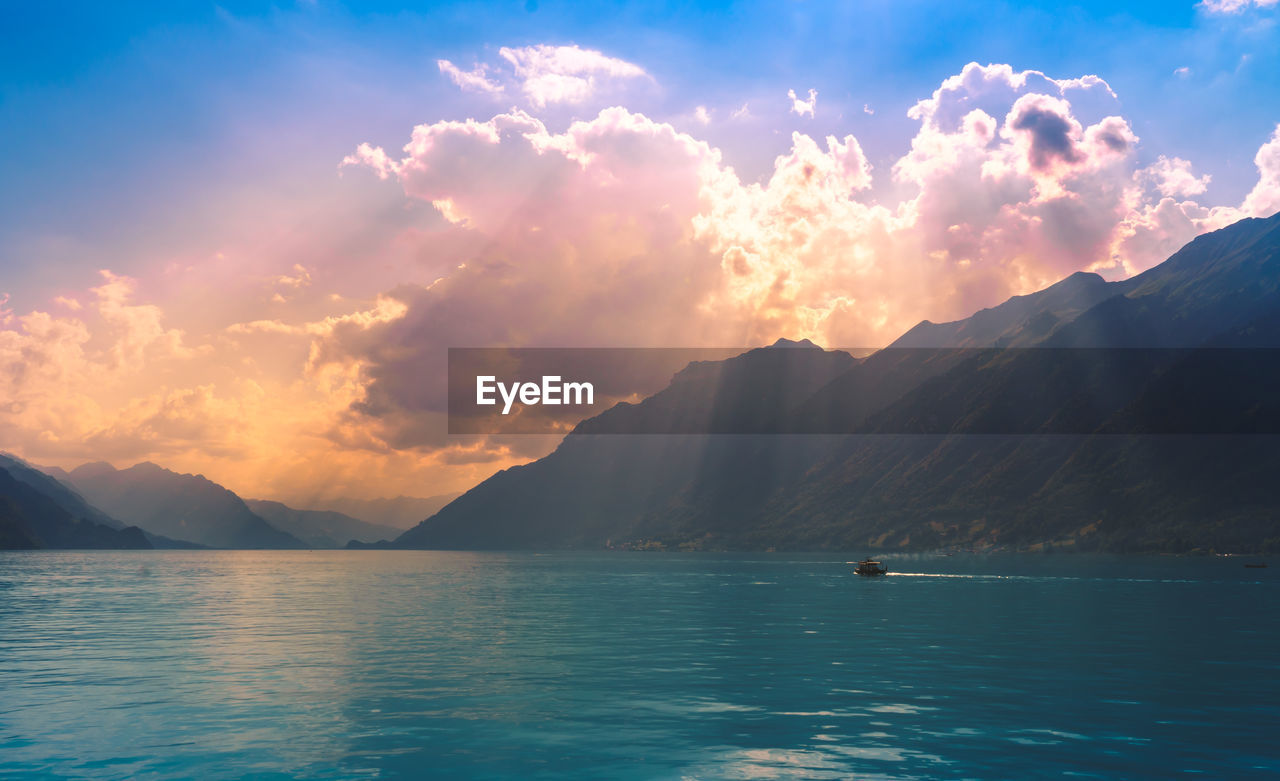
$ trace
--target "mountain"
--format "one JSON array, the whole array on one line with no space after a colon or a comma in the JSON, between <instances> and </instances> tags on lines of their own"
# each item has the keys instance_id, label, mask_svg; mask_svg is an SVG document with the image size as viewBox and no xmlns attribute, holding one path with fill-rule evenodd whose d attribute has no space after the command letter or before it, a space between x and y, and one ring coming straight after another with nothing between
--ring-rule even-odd
<instances>
[{"instance_id":1,"label":"mountain","mask_svg":"<svg viewBox=\"0 0 1280 781\"><path fill-rule=\"evenodd\" d=\"M398 548L557 548L625 546L743 549L1002 547L1133 551L1280 551L1280 483L1270 476L1280 472L1280 256L1280 215L1266 220L1246 220L1195 240L1162 264L1120 284L1083 273L952 324L919 324L890 347L860 360L831 350L763 348L723 362L692 364L665 389L638 404L617 406L578 425L553 453L537 461L497 473L394 541Z\"/></svg>"},{"instance_id":2,"label":"mountain","mask_svg":"<svg viewBox=\"0 0 1280 781\"><path fill-rule=\"evenodd\" d=\"M925 319L889 346L897 349L920 348L1009 347L1027 346L1049 336L1059 327L1106 299L1126 293L1134 287L1136 278L1109 283L1095 273L1078 272L1037 293L1013 297L998 306L980 311L968 318L948 323L935 324Z\"/></svg>"},{"instance_id":3,"label":"mountain","mask_svg":"<svg viewBox=\"0 0 1280 781\"><path fill-rule=\"evenodd\" d=\"M45 470L38 468L11 454L0 452L0 467L8 471L12 477L31 486L54 501L71 515L78 518L115 529L125 528L126 524L108 515L90 504L78 493L60 480L47 474Z\"/></svg>"},{"instance_id":4,"label":"mountain","mask_svg":"<svg viewBox=\"0 0 1280 781\"><path fill-rule=\"evenodd\" d=\"M353 540L368 542L396 538L404 529L367 523L342 513L331 511L298 510L274 501L247 499L245 503L249 509L280 530L288 533L316 548L338 548Z\"/></svg>"},{"instance_id":5,"label":"mountain","mask_svg":"<svg viewBox=\"0 0 1280 781\"><path fill-rule=\"evenodd\" d=\"M314 506L309 509L338 512L373 525L391 527L400 531L415 525L436 512L461 494L455 492L424 497L399 496L392 498L366 499L337 498L325 501L322 506Z\"/></svg>"},{"instance_id":6,"label":"mountain","mask_svg":"<svg viewBox=\"0 0 1280 781\"><path fill-rule=\"evenodd\" d=\"M266 520L251 511L242 500L231 491L198 475L178 474L147 461L119 471L105 462L81 465L69 473L72 483L90 502L115 516L128 518L151 533L217 548L284 549L307 547L302 541L291 535L273 528Z\"/></svg>"},{"instance_id":7,"label":"mountain","mask_svg":"<svg viewBox=\"0 0 1280 781\"><path fill-rule=\"evenodd\" d=\"M53 487L30 480L29 467L19 464L9 471L14 460L11 456L0 457L0 549L70 548L123 549L147 549L152 547L141 530L136 527L114 527L95 522L85 514L72 514L63 505L66 496L59 494L56 498L41 491Z\"/></svg>"},{"instance_id":8,"label":"mountain","mask_svg":"<svg viewBox=\"0 0 1280 781\"><path fill-rule=\"evenodd\" d=\"M70 485L70 476L68 472L60 467L53 466L33 465L28 465L33 468L51 477L65 485Z\"/></svg>"},{"instance_id":9,"label":"mountain","mask_svg":"<svg viewBox=\"0 0 1280 781\"><path fill-rule=\"evenodd\" d=\"M606 433L612 434L723 433L733 434L773 432L784 426L792 411L859 362L846 352L823 350L807 340L799 342L781 339L768 348L759 348L723 361L694 361L674 376L668 387L636 404L622 402L595 417L581 422L574 430L579 435Z\"/></svg>"},{"instance_id":10,"label":"mountain","mask_svg":"<svg viewBox=\"0 0 1280 781\"><path fill-rule=\"evenodd\" d=\"M35 466L7 453L0 453L0 468L5 468L17 479L35 487L73 516L114 529L123 529L129 524L108 515L85 501L83 497L72 488L69 473L57 467ZM207 547L183 540L176 540L143 530L143 534L152 547L159 549L193 549Z\"/></svg>"},{"instance_id":11,"label":"mountain","mask_svg":"<svg viewBox=\"0 0 1280 781\"><path fill-rule=\"evenodd\" d=\"M1127 290L1124 296L1113 296L1088 310L1042 342L1047 347L1173 348L1201 346L1222 335L1244 328L1252 321L1275 314L1280 304L1280 239L1277 235L1278 215L1267 219L1246 219L1221 230L1197 237L1165 262L1126 281Z\"/></svg>"}]
</instances>

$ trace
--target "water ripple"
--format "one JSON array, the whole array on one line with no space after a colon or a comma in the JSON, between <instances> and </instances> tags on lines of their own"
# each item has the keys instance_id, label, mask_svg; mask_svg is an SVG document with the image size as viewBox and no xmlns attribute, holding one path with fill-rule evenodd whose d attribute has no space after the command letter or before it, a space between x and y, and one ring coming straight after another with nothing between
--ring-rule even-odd
<instances>
[{"instance_id":1,"label":"water ripple","mask_svg":"<svg viewBox=\"0 0 1280 781\"><path fill-rule=\"evenodd\" d=\"M846 778L1029 777L1051 767L1064 775L1262 777L1280 770L1274 738L1279 690L1277 579L1217 560L1067 557L909 557L888 579L862 580L829 556L170 551L0 553L0 778L420 778L424 773L465 778Z\"/></svg>"}]
</instances>

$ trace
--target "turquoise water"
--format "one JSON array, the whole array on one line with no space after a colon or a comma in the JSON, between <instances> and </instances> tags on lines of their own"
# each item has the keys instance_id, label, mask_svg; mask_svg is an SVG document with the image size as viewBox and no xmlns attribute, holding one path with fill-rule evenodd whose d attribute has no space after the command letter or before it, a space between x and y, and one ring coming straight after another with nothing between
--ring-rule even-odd
<instances>
[{"instance_id":1,"label":"turquoise water","mask_svg":"<svg viewBox=\"0 0 1280 781\"><path fill-rule=\"evenodd\" d=\"M859 579L842 555L594 554L484 554L417 552L181 552L32 552L0 554L0 778L787 778L1265 777L1280 770L1280 568L1247 570L1240 559L1066 556L893 556L889 578Z\"/></svg>"}]
</instances>

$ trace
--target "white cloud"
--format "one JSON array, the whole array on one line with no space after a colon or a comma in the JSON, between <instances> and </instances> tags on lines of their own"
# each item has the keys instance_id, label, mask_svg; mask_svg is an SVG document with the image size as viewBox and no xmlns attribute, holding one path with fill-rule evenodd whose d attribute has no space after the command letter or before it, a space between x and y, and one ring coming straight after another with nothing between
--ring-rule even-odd
<instances>
[{"instance_id":1,"label":"white cloud","mask_svg":"<svg viewBox=\"0 0 1280 781\"><path fill-rule=\"evenodd\" d=\"M446 59L437 60L438 70L462 90L499 97L511 94L523 94L532 108L541 109L554 104L580 104L607 93L613 93L628 82L651 78L643 68L627 61L574 45L561 46L540 44L520 47L503 47L498 51L500 61L496 64L480 63L467 72Z\"/></svg>"},{"instance_id":2,"label":"white cloud","mask_svg":"<svg viewBox=\"0 0 1280 781\"><path fill-rule=\"evenodd\" d=\"M380 179L385 179L396 173L396 163L390 159L383 149L374 147L367 143L361 143L353 154L346 156L341 162L340 167L359 165L367 166L374 171Z\"/></svg>"},{"instance_id":3,"label":"white cloud","mask_svg":"<svg viewBox=\"0 0 1280 781\"><path fill-rule=\"evenodd\" d=\"M163 313L159 306L148 304L133 304L131 300L136 286L134 279L116 275L106 269L99 271L104 281L100 286L92 289L97 298L96 311L116 338L110 350L113 367L124 370L139 364L148 357L189 357L195 353L184 344L182 330L167 328L163 323Z\"/></svg>"},{"instance_id":4,"label":"white cloud","mask_svg":"<svg viewBox=\"0 0 1280 781\"><path fill-rule=\"evenodd\" d=\"M446 76L456 85L463 90L498 96L504 94L504 87L487 76L489 66L482 64L470 71L463 71L447 59L441 59L436 61L440 72Z\"/></svg>"},{"instance_id":5,"label":"white cloud","mask_svg":"<svg viewBox=\"0 0 1280 781\"><path fill-rule=\"evenodd\" d=\"M1191 171L1191 163L1184 159L1175 157L1171 158L1161 155L1156 162L1137 173L1138 181L1143 184L1152 187L1162 195L1167 197L1178 196L1185 197L1204 193L1211 179L1208 174L1197 177Z\"/></svg>"},{"instance_id":6,"label":"white cloud","mask_svg":"<svg viewBox=\"0 0 1280 781\"><path fill-rule=\"evenodd\" d=\"M788 96L792 103L791 111L800 116L806 115L813 117L815 113L817 98L817 91L814 89L809 89L808 96L808 100L799 99L793 89L788 91Z\"/></svg>"},{"instance_id":7,"label":"white cloud","mask_svg":"<svg viewBox=\"0 0 1280 781\"><path fill-rule=\"evenodd\" d=\"M1092 74L1070 79L1054 79L1037 70L1015 71L1008 64L993 64L985 66L971 61L960 72L945 79L929 98L921 99L908 113L912 118L926 120L930 126L947 131L953 130L973 109L982 109L993 115L1022 94L1035 93L1065 97L1068 91L1080 91L1115 98L1115 93L1105 80Z\"/></svg>"},{"instance_id":8,"label":"white cloud","mask_svg":"<svg viewBox=\"0 0 1280 781\"><path fill-rule=\"evenodd\" d=\"M807 337L829 344L883 345L921 319L954 319L1086 269L1122 277L1150 267L1197 234L1267 208L1280 190L1280 139L1259 151L1260 182L1242 208L1200 206L1208 181L1180 158L1162 157L1142 170L1137 167L1138 138L1127 120L1115 114L1085 124L1068 98L1112 101L1111 86L1096 76L1056 80L1036 71L970 64L910 111L920 125L908 152L887 171L906 199L878 204L870 194L873 171L856 137L816 139L796 132L765 183L744 183L704 141L618 107L555 134L532 115L517 110L482 122L438 122L417 127L399 160L363 146L356 156L380 174L395 175L411 198L448 207L454 230L476 236L481 251L455 272L406 299L409 312L389 328L406 345L445 342L479 344L595 344L760 343L780 336Z\"/></svg>"},{"instance_id":9,"label":"white cloud","mask_svg":"<svg viewBox=\"0 0 1280 781\"><path fill-rule=\"evenodd\" d=\"M1259 182L1245 199L1242 208L1247 215L1255 217L1269 217L1280 210L1280 123L1270 138L1260 149L1254 159L1259 172Z\"/></svg>"},{"instance_id":10,"label":"white cloud","mask_svg":"<svg viewBox=\"0 0 1280 781\"><path fill-rule=\"evenodd\" d=\"M391 322L404 316L406 309L403 303L391 297L379 296L372 308L341 315L330 316L318 321L295 324L291 324L278 320L258 320L232 324L226 328L226 333L241 335L257 333L269 333L293 335L327 336L342 328L350 327L358 329L367 329L379 323Z\"/></svg>"},{"instance_id":11,"label":"white cloud","mask_svg":"<svg viewBox=\"0 0 1280 781\"><path fill-rule=\"evenodd\" d=\"M572 46L556 46L542 44L517 48L503 47L498 52L512 67L521 89L534 107L541 108L554 103L579 103L591 97L604 86L631 79L644 78L649 76L642 68L632 63L605 55L599 51Z\"/></svg>"},{"instance_id":12,"label":"white cloud","mask_svg":"<svg viewBox=\"0 0 1280 781\"><path fill-rule=\"evenodd\" d=\"M1225 14L1234 14L1241 13L1250 7L1265 8L1275 7L1280 0L1203 0L1196 6L1203 9L1208 13Z\"/></svg>"}]
</instances>

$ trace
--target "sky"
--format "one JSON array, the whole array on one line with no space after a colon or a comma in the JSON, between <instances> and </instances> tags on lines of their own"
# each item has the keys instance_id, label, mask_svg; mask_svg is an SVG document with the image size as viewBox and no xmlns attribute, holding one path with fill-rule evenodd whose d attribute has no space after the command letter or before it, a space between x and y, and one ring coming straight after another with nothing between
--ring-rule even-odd
<instances>
[{"instance_id":1,"label":"sky","mask_svg":"<svg viewBox=\"0 0 1280 781\"><path fill-rule=\"evenodd\" d=\"M500 469L546 454L555 437L448 437L441 394L447 347L753 347L784 337L843 347L881 347L921 320L951 321L1084 270L1118 280L1155 265L1197 234L1280 210L1280 7L1275 0L1131 3L795 2L747 4L576 3L341 4L318 0L296 3L8 4L0 14L0 327L0 448L45 465L152 462L219 481L242 495L321 507L326 497L424 496L465 489Z\"/></svg>"}]
</instances>

